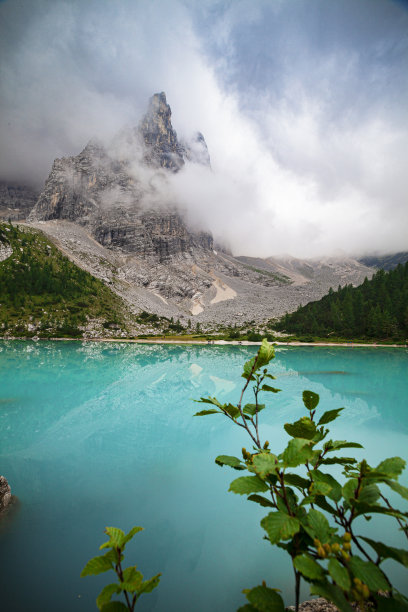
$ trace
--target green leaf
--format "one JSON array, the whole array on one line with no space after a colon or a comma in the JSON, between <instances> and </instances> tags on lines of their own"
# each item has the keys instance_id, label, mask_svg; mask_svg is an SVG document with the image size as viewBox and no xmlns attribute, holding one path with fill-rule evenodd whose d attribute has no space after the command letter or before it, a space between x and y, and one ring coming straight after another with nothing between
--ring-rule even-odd
<instances>
[{"instance_id":1,"label":"green leaf","mask_svg":"<svg viewBox=\"0 0 408 612\"><path fill-rule=\"evenodd\" d=\"M358 499L361 503L372 504L377 501L380 495L380 490L376 484L370 484L363 487L360 491Z\"/></svg>"},{"instance_id":2,"label":"green leaf","mask_svg":"<svg viewBox=\"0 0 408 612\"><path fill-rule=\"evenodd\" d=\"M209 396L210 397L205 398L201 397L200 400L197 401L203 403L208 403L216 406L221 409L222 405L217 399L217 398Z\"/></svg>"},{"instance_id":3,"label":"green leaf","mask_svg":"<svg viewBox=\"0 0 408 612\"><path fill-rule=\"evenodd\" d=\"M145 581L144 581L139 589L139 593L149 593L155 589L158 585L160 581L161 573L159 573L151 578Z\"/></svg>"},{"instance_id":4,"label":"green leaf","mask_svg":"<svg viewBox=\"0 0 408 612\"><path fill-rule=\"evenodd\" d=\"M310 509L307 515L308 524L312 531L313 536L319 539L322 543L326 543L329 539L330 535L330 527L327 518L319 511L314 509ZM310 531L305 528L308 532Z\"/></svg>"},{"instance_id":5,"label":"green leaf","mask_svg":"<svg viewBox=\"0 0 408 612\"><path fill-rule=\"evenodd\" d=\"M214 409L209 409L207 410L203 410L194 414L193 416L203 416L216 413L221 414L221 411Z\"/></svg>"},{"instance_id":6,"label":"green leaf","mask_svg":"<svg viewBox=\"0 0 408 612\"><path fill-rule=\"evenodd\" d=\"M316 433L316 426L314 422L308 417L302 417L301 419L292 424L285 423L284 428L289 435L295 438L303 438L308 440L312 440Z\"/></svg>"},{"instance_id":7,"label":"green leaf","mask_svg":"<svg viewBox=\"0 0 408 612\"><path fill-rule=\"evenodd\" d=\"M313 482L311 486L309 491L311 495L327 496L331 493L332 489L330 485L324 482Z\"/></svg>"},{"instance_id":8,"label":"green leaf","mask_svg":"<svg viewBox=\"0 0 408 612\"><path fill-rule=\"evenodd\" d=\"M344 440L336 440L338 441L333 441L327 442L324 446L325 450L327 447L327 452L331 452L335 450L338 450L342 448L364 448L361 444L353 442L348 442ZM330 447L327 446L330 445Z\"/></svg>"},{"instance_id":9,"label":"green leaf","mask_svg":"<svg viewBox=\"0 0 408 612\"><path fill-rule=\"evenodd\" d=\"M257 475L264 479L267 475L271 474L275 474L278 466L278 460L276 456L272 454L268 453L261 453L253 456L253 466Z\"/></svg>"},{"instance_id":10,"label":"green leaf","mask_svg":"<svg viewBox=\"0 0 408 612\"><path fill-rule=\"evenodd\" d=\"M398 591L394 588L392 593L393 597L396 601L401 602L407 605L408 603L408 597L404 595L400 592Z\"/></svg>"},{"instance_id":11,"label":"green leaf","mask_svg":"<svg viewBox=\"0 0 408 612\"><path fill-rule=\"evenodd\" d=\"M377 542L369 538L358 536L362 539L368 543L382 559L392 558L393 559L408 568L408 551L403 549L394 548L386 545L381 542Z\"/></svg>"},{"instance_id":12,"label":"green leaf","mask_svg":"<svg viewBox=\"0 0 408 612\"><path fill-rule=\"evenodd\" d=\"M134 535L138 533L143 530L143 527L138 526L134 526L124 538L123 541L123 545L124 545L134 537Z\"/></svg>"},{"instance_id":13,"label":"green leaf","mask_svg":"<svg viewBox=\"0 0 408 612\"><path fill-rule=\"evenodd\" d=\"M102 606L101 611L102 612L121 612L125 611L128 612L128 608L124 603L117 601L112 601Z\"/></svg>"},{"instance_id":14,"label":"green leaf","mask_svg":"<svg viewBox=\"0 0 408 612\"><path fill-rule=\"evenodd\" d=\"M124 531L120 529L115 527L105 527L105 533L110 536L109 542L106 542L100 546L100 549L107 548L122 548L123 542L125 536Z\"/></svg>"},{"instance_id":15,"label":"green leaf","mask_svg":"<svg viewBox=\"0 0 408 612\"><path fill-rule=\"evenodd\" d=\"M393 457L383 460L375 469L374 471L382 473L386 476L393 478L398 477L404 469L406 465L405 461L399 457Z\"/></svg>"},{"instance_id":16,"label":"green leaf","mask_svg":"<svg viewBox=\"0 0 408 612\"><path fill-rule=\"evenodd\" d=\"M99 556L95 557L88 561L81 573L80 577L84 577L90 575L96 575L102 573L111 569L113 569L113 563L110 556L108 552L107 555Z\"/></svg>"},{"instance_id":17,"label":"green leaf","mask_svg":"<svg viewBox=\"0 0 408 612\"><path fill-rule=\"evenodd\" d=\"M408 489L397 482L392 480L386 479L383 480L384 484L385 483L392 489L405 499L408 499Z\"/></svg>"},{"instance_id":18,"label":"green leaf","mask_svg":"<svg viewBox=\"0 0 408 612\"><path fill-rule=\"evenodd\" d=\"M278 389L274 387L272 387L264 383L260 390L263 391L267 391L271 392L276 393L281 391L281 389Z\"/></svg>"},{"instance_id":19,"label":"green leaf","mask_svg":"<svg viewBox=\"0 0 408 612\"><path fill-rule=\"evenodd\" d=\"M349 591L351 587L351 580L346 568L342 566L338 560L334 558L329 559L328 569L329 573L335 583L342 589L346 591Z\"/></svg>"},{"instance_id":20,"label":"green leaf","mask_svg":"<svg viewBox=\"0 0 408 612\"><path fill-rule=\"evenodd\" d=\"M386 597L376 596L375 598L377 602L377 612L408 612L408 604L406 601L398 600L394 597L390 598Z\"/></svg>"},{"instance_id":21,"label":"green leaf","mask_svg":"<svg viewBox=\"0 0 408 612\"><path fill-rule=\"evenodd\" d=\"M255 378L252 373L255 362L256 357L253 357L253 358L246 362L244 365L242 377L248 380L255 380Z\"/></svg>"},{"instance_id":22,"label":"green leaf","mask_svg":"<svg viewBox=\"0 0 408 612\"><path fill-rule=\"evenodd\" d=\"M132 566L124 570L123 575L123 580L120 584L121 591L127 591L131 593L139 592L140 587L142 583L143 576L140 572L136 570L136 566Z\"/></svg>"},{"instance_id":23,"label":"green leaf","mask_svg":"<svg viewBox=\"0 0 408 612\"><path fill-rule=\"evenodd\" d=\"M123 571L123 581L126 582L131 582L134 580L139 579L139 576L143 577L141 573L137 571L136 566L130 566Z\"/></svg>"},{"instance_id":24,"label":"green leaf","mask_svg":"<svg viewBox=\"0 0 408 612\"><path fill-rule=\"evenodd\" d=\"M264 338L260 347L258 351L257 357L256 368L257 370L262 367L268 365L271 360L275 357L275 354L273 345L268 343L268 341Z\"/></svg>"},{"instance_id":25,"label":"green leaf","mask_svg":"<svg viewBox=\"0 0 408 612\"><path fill-rule=\"evenodd\" d=\"M340 501L342 494L342 490L341 486L330 474L326 474L318 470L313 470L309 473L315 484L316 483L319 484L323 483L329 486L330 490L324 494L328 496L331 499L336 502Z\"/></svg>"},{"instance_id":26,"label":"green leaf","mask_svg":"<svg viewBox=\"0 0 408 612\"><path fill-rule=\"evenodd\" d=\"M257 476L245 476L239 478L230 483L229 491L242 495L245 495L258 492L264 492L269 489L268 485Z\"/></svg>"},{"instance_id":27,"label":"green leaf","mask_svg":"<svg viewBox=\"0 0 408 612\"><path fill-rule=\"evenodd\" d=\"M313 392L308 390L304 390L303 392L302 399L303 397L303 402L306 408L311 411L314 410L317 406L319 402L319 395Z\"/></svg>"},{"instance_id":28,"label":"green leaf","mask_svg":"<svg viewBox=\"0 0 408 612\"><path fill-rule=\"evenodd\" d=\"M259 504L264 507L274 507L272 502L270 501L266 498L260 495L256 494L251 494L247 499L254 502Z\"/></svg>"},{"instance_id":29,"label":"green leaf","mask_svg":"<svg viewBox=\"0 0 408 612\"><path fill-rule=\"evenodd\" d=\"M355 497L355 492L358 486L358 480L355 478L350 478L345 484L342 489L342 493L344 498L347 500L349 500Z\"/></svg>"},{"instance_id":30,"label":"green leaf","mask_svg":"<svg viewBox=\"0 0 408 612\"><path fill-rule=\"evenodd\" d=\"M314 502L317 506L330 513L336 516L337 516L337 509L329 504L324 496L316 496L314 500Z\"/></svg>"},{"instance_id":31,"label":"green leaf","mask_svg":"<svg viewBox=\"0 0 408 612\"><path fill-rule=\"evenodd\" d=\"M248 603L243 606L240 607L237 612L257 612L257 608Z\"/></svg>"},{"instance_id":32,"label":"green leaf","mask_svg":"<svg viewBox=\"0 0 408 612\"><path fill-rule=\"evenodd\" d=\"M230 403L228 405L224 405L222 408L222 410L228 414L233 418L235 419L236 418L240 415L240 412L238 408Z\"/></svg>"},{"instance_id":33,"label":"green leaf","mask_svg":"<svg viewBox=\"0 0 408 612\"><path fill-rule=\"evenodd\" d=\"M295 438L290 440L287 447L282 454L282 459L284 463L285 467L296 467L300 465L305 464L313 455L313 449L311 448L311 444L308 440L299 438Z\"/></svg>"},{"instance_id":34,"label":"green leaf","mask_svg":"<svg viewBox=\"0 0 408 612\"><path fill-rule=\"evenodd\" d=\"M351 457L328 457L330 458L325 458L320 462L323 464L332 465L330 464L335 464L346 465L356 463L357 461L355 458Z\"/></svg>"},{"instance_id":35,"label":"green leaf","mask_svg":"<svg viewBox=\"0 0 408 612\"><path fill-rule=\"evenodd\" d=\"M317 428L316 434L313 438L313 442L316 444L323 440L326 436L329 430L324 428L322 425L318 430ZM319 451L319 453L320 455L322 451Z\"/></svg>"},{"instance_id":36,"label":"green leaf","mask_svg":"<svg viewBox=\"0 0 408 612\"><path fill-rule=\"evenodd\" d=\"M333 603L343 612L354 612L353 608L350 605L347 601L341 589L337 586L331 584L327 582L313 582L310 588L310 593L314 595L319 595L324 598Z\"/></svg>"},{"instance_id":37,"label":"green leaf","mask_svg":"<svg viewBox=\"0 0 408 612\"><path fill-rule=\"evenodd\" d=\"M333 421L338 417L340 413L345 408L338 408L340 409L335 409L324 412L319 421L317 425L319 426Z\"/></svg>"},{"instance_id":38,"label":"green leaf","mask_svg":"<svg viewBox=\"0 0 408 612\"><path fill-rule=\"evenodd\" d=\"M310 481L296 474L286 473L284 475L284 480L285 484L288 484L297 487L301 489L308 489L310 485Z\"/></svg>"},{"instance_id":39,"label":"green leaf","mask_svg":"<svg viewBox=\"0 0 408 612\"><path fill-rule=\"evenodd\" d=\"M286 514L288 513L288 506L293 514L295 514L297 509L297 505L298 499L294 491L290 487L286 487L286 501L279 497L276 498L276 503L278 510L279 510Z\"/></svg>"},{"instance_id":40,"label":"green leaf","mask_svg":"<svg viewBox=\"0 0 408 612\"><path fill-rule=\"evenodd\" d=\"M248 415L253 416L256 414L257 406L256 404L246 404L243 409L243 413ZM265 404L258 404L258 413L264 409L265 409Z\"/></svg>"},{"instance_id":41,"label":"green leaf","mask_svg":"<svg viewBox=\"0 0 408 612\"><path fill-rule=\"evenodd\" d=\"M220 455L215 459L215 463L219 465L220 466L226 465L233 468L233 469L240 470L245 470L246 466L242 464L242 462L237 457L231 456Z\"/></svg>"},{"instance_id":42,"label":"green leaf","mask_svg":"<svg viewBox=\"0 0 408 612\"><path fill-rule=\"evenodd\" d=\"M306 554L302 554L295 557L293 561L294 567L304 576L312 580L320 580L324 579L324 570L316 561Z\"/></svg>"},{"instance_id":43,"label":"green leaf","mask_svg":"<svg viewBox=\"0 0 408 612\"><path fill-rule=\"evenodd\" d=\"M276 591L263 585L260 585L249 590L244 591L249 602L260 612L285 612L285 607L282 598Z\"/></svg>"},{"instance_id":44,"label":"green leaf","mask_svg":"<svg viewBox=\"0 0 408 612\"><path fill-rule=\"evenodd\" d=\"M381 570L373 563L369 561L365 561L356 556L352 556L348 563L350 569L354 576L359 579L368 586L371 591L376 592L380 590L386 591L390 589L390 585Z\"/></svg>"},{"instance_id":45,"label":"green leaf","mask_svg":"<svg viewBox=\"0 0 408 612\"><path fill-rule=\"evenodd\" d=\"M120 593L120 589L117 584L111 583L113 584L106 585L102 590L96 600L96 603L99 610L101 610L104 604L110 602L112 595L116 593Z\"/></svg>"},{"instance_id":46,"label":"green leaf","mask_svg":"<svg viewBox=\"0 0 408 612\"><path fill-rule=\"evenodd\" d=\"M261 525L267 533L271 543L275 544L281 541L290 538L299 531L300 527L299 520L284 513L279 511L270 513L261 520Z\"/></svg>"},{"instance_id":47,"label":"green leaf","mask_svg":"<svg viewBox=\"0 0 408 612\"><path fill-rule=\"evenodd\" d=\"M378 513L396 517L401 518L408 516L408 513L402 512L396 509L391 509L387 507L383 506L376 505L363 503L358 500L350 500L355 510L354 516L356 517L361 515Z\"/></svg>"}]
</instances>

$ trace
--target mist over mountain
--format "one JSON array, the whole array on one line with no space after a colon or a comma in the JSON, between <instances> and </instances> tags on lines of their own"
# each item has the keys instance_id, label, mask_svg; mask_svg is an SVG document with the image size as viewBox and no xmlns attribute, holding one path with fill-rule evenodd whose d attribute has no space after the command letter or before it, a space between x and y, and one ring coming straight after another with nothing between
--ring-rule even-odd
<instances>
[{"instance_id":1,"label":"mist over mountain","mask_svg":"<svg viewBox=\"0 0 408 612\"><path fill-rule=\"evenodd\" d=\"M180 145L198 128L204 135L211 154L212 174L198 164L186 165L169 180L170 197L186 208L192 223L210 229L216 241L228 242L234 254L261 257L289 253L298 258L406 251L407 138L408 48L406 38L408 14L402 2L343 1L335 4L317 0L311 9L309 2L213 2L187 3L181 0L134 3L129 0L108 1L10 0L0 3L0 178L8 182L36 186L40 191L54 158L75 156L95 136L107 147L124 126L131 130L145 113L146 100L154 92L166 91L174 114L174 125Z\"/></svg>"},{"instance_id":2,"label":"mist over mountain","mask_svg":"<svg viewBox=\"0 0 408 612\"><path fill-rule=\"evenodd\" d=\"M194 233L188 229L177 201L173 200L169 183L173 174L177 173L187 164L200 163L209 169L209 157L207 147L203 136L195 137L191 145L187 142L180 143L171 122L171 108L167 103L165 92L152 95L147 112L137 127L119 132L107 147L96 140L90 141L80 154L74 157L56 159L41 195L28 218L29 222L47 221L55 219L72 221L84 226L101 245L145 258L152 257L161 262L173 255L189 251L193 248L212 248L212 237L202 232Z\"/></svg>"}]
</instances>

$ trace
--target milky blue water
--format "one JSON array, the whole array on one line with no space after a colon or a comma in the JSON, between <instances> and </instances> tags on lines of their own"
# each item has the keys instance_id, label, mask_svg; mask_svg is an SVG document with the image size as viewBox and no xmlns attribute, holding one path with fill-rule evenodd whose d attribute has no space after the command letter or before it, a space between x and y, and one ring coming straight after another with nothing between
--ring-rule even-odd
<instances>
[{"instance_id":1,"label":"milky blue water","mask_svg":"<svg viewBox=\"0 0 408 612\"><path fill-rule=\"evenodd\" d=\"M110 575L80 579L79 574L87 560L98 553L107 524L127 529L140 524L146 529L129 546L127 561L137 564L147 578L160 571L164 574L159 589L141 599L140 609L157 611L232 612L245 602L241 590L266 580L268 585L281 588L287 604L293 603L292 573L285 553L265 542L259 522L266 511L227 490L230 482L240 473L214 465L217 454L239 454L242 446L251 447L242 431L219 415L193 419L193 413L202 407L191 400L208 394L237 403L242 384L241 365L256 352L256 347L224 346L183 347L65 342L0 342L0 473L6 475L20 501L19 511L0 530L0 593L6 612L34 610L66 612L96 610L95 598ZM361 440L366 448L357 454L375 464L387 456L408 456L408 352L404 349L375 348L280 348L271 367L282 393L268 396L270 408L261 414L263 438L270 439L272 450L281 451L288 441L281 425L302 416L301 392L308 388L320 394L322 409L346 406L343 416L332 425L333 438ZM389 519L364 524L365 532L402 548L405 544ZM393 561L388 566L397 586L407 593L406 576Z\"/></svg>"}]
</instances>

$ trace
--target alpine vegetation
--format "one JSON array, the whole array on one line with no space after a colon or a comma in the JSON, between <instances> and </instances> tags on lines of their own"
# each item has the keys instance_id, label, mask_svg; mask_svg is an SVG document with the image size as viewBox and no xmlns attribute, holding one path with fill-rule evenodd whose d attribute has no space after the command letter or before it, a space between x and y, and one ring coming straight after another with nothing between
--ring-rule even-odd
<instances>
[{"instance_id":1,"label":"alpine vegetation","mask_svg":"<svg viewBox=\"0 0 408 612\"><path fill-rule=\"evenodd\" d=\"M375 609L385 612L408 610L408 599L394 588L381 564L387 559L392 559L408 568L408 551L360 535L358 518L363 517L367 520L378 514L387 516L404 536L408 537L408 512L394 507L387 495L389 488L407 501L408 489L397 481L406 464L399 456L383 460L376 466L370 466L366 460L358 461L352 456L343 456L342 449L363 448L360 443L330 439L327 425L339 417L344 408L333 409L318 415L319 395L309 390L303 391L303 403L307 414L293 423L285 423L284 430L290 437L285 449L270 449L269 441L262 439L259 415L266 407L262 396L281 391L267 383L275 378L265 368L275 356L273 347L264 339L257 355L244 364L242 376L245 381L237 404L221 404L214 396L195 400L210 406L195 415L221 414L246 431L251 442L251 450L242 449L242 457L220 455L214 460L219 466L226 465L245 474L232 481L229 490L263 506L269 512L260 522L268 541L286 551L291 557L295 579L296 611L299 607L300 584L302 579L309 583L311 594L321 596L332 602L343 612L352 612L351 604L357 602L361 610ZM263 611L284 612L284 602L276 589L268 587L264 581L257 586L243 590L249 603L240 608L240 612ZM343 478L341 482L331 474L332 466L341 466ZM251 403L244 403L244 396L252 383L253 399Z\"/></svg>"},{"instance_id":2,"label":"alpine vegetation","mask_svg":"<svg viewBox=\"0 0 408 612\"><path fill-rule=\"evenodd\" d=\"M136 525L126 535L121 529L114 527L106 527L105 532L109 537L108 541L101 545L100 549L109 549L105 554L90 559L81 572L81 577L96 575L112 570L116 573L117 582L106 585L98 596L96 601L98 609L102 612L119 612L125 610L133 612L137 602L141 595L152 591L158 586L160 579L160 573L147 580L143 580L143 575L138 571L136 566L131 566L125 569L122 566L126 544L138 533L144 529ZM115 595L123 595L126 604L121 601L111 599Z\"/></svg>"}]
</instances>

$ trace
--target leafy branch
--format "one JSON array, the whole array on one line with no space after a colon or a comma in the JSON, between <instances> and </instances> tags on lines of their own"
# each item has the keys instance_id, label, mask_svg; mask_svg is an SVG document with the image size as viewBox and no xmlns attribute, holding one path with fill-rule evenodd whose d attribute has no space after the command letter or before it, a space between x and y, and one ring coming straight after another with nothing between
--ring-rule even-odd
<instances>
[{"instance_id":1,"label":"leafy branch","mask_svg":"<svg viewBox=\"0 0 408 612\"><path fill-rule=\"evenodd\" d=\"M123 570L124 551L126 545L138 532L143 531L143 527L133 527L126 535L122 530L115 527L106 527L105 533L109 536L109 540L100 546L100 550L108 548L108 552L103 555L95 557L88 561L81 573L81 577L99 574L111 570L116 573L118 581L107 585L103 588L96 601L98 609L102 612L120 612L126 610L133 612L139 597L145 593L149 593L158 586L160 579L160 573L147 580L143 580L143 576L134 565ZM115 594L124 596L126 603L111 599Z\"/></svg>"},{"instance_id":2,"label":"leafy branch","mask_svg":"<svg viewBox=\"0 0 408 612\"><path fill-rule=\"evenodd\" d=\"M231 482L229 490L239 495L247 495L247 499L269 509L269 513L260 522L270 543L287 551L291 558L295 577L296 611L299 606L300 579L309 583L311 593L328 599L344 612L352 612L351 604L357 602L361 610L377 609L381 612L408 611L408 600L394 588L380 565L385 560L391 558L408 568L408 551L391 547L357 534L355 522L360 516L370 521L373 515L382 514L394 519L408 538L407 513L394 507L380 488L385 485L407 501L408 490L397 481L405 466L405 461L398 457L387 458L374 468L364 460L359 462L353 457L337 455L343 449L362 448L361 443L328 439L329 430L326 425L337 419L344 408L326 411L316 420L320 396L309 389L303 392L303 404L308 413L294 423L285 423L284 429L290 438L283 451L275 454L270 451L268 441L261 442L259 427L259 413L267 407L259 401L260 394L266 392L276 393L281 391L264 383L265 378L274 379L265 367L274 357L274 348L264 340L256 356L244 364L242 376L246 381L236 406L230 403L222 404L215 398L200 398L199 402L213 405L211 409L202 410L195 415L222 414L246 430L253 444L253 453L242 448L242 458L220 454L215 460L218 465L249 472ZM248 603L240 608L241 612L261 611L284 612L284 603L276 589L270 589L264 582L256 587L244 590ZM334 465L342 466L345 481L343 485L327 471ZM255 403L243 405L244 396L252 381ZM371 548L377 556L375 562Z\"/></svg>"}]
</instances>

